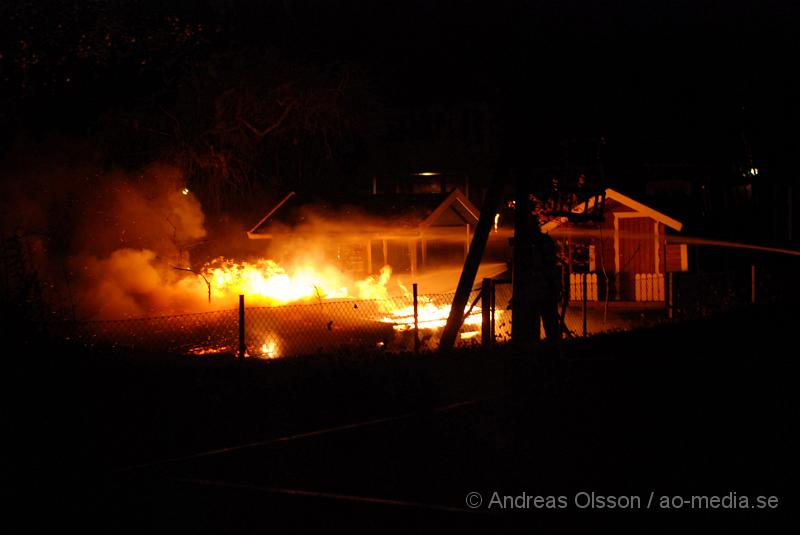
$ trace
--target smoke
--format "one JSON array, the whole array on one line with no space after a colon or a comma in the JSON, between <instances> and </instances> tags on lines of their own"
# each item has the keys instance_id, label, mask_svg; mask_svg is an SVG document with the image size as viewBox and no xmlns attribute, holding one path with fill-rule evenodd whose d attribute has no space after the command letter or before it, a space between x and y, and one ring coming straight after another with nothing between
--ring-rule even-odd
<instances>
[{"instance_id":1,"label":"smoke","mask_svg":"<svg viewBox=\"0 0 800 535\"><path fill-rule=\"evenodd\" d=\"M163 166L152 166L137 176L115 173L98 182L80 201L82 214L74 229L73 237L75 249L80 252L107 255L119 248L150 249L159 257L174 262L180 262L188 248L206 235L203 214L199 201L189 192L182 194L185 186L181 173L174 168Z\"/></svg>"},{"instance_id":2,"label":"smoke","mask_svg":"<svg viewBox=\"0 0 800 535\"><path fill-rule=\"evenodd\" d=\"M164 264L151 249L116 249L108 256L81 255L72 260L79 265L80 273L78 290L82 299L81 310L98 318L118 318L147 315L152 313L171 314L202 310L205 305L206 290L203 282L196 277L188 277Z\"/></svg>"},{"instance_id":3,"label":"smoke","mask_svg":"<svg viewBox=\"0 0 800 535\"><path fill-rule=\"evenodd\" d=\"M54 315L64 314L67 308L80 319L105 319L138 316L155 313L178 313L198 310L207 295L205 283L194 274L176 270L173 266L189 266L189 249L205 238L204 217L199 201L185 189L185 181L179 169L164 165L153 165L136 173L117 171L101 171L94 165L75 165L75 154L64 156L61 162L57 156L21 163L18 169L7 172L0 189L2 214L0 222L4 243L13 239L27 244L24 269L38 278L43 294Z\"/></svg>"},{"instance_id":4,"label":"smoke","mask_svg":"<svg viewBox=\"0 0 800 535\"><path fill-rule=\"evenodd\" d=\"M63 156L47 156L11 172L0 188L2 236L15 235L25 240L31 253L30 268L43 284L44 296L55 317L74 317L79 320L114 319L198 312L234 307L240 292L248 296L248 303L267 305L332 298L380 299L409 293L398 274L385 267L383 241L377 238L368 246L366 236L401 236L416 231L421 214L392 215L392 222L351 207L333 211L316 207L301 210L295 225L276 228L281 239L248 242L251 255L232 254L239 260L210 259L243 246L232 238L232 225L214 225L215 234L209 239L200 202L187 188L181 171L168 165L153 165L136 172L100 170L95 164L76 165L81 153ZM423 291L451 291L458 274L448 272L447 281L429 278ZM401 240L394 259L408 252ZM235 233L244 241L241 226ZM409 266L399 265L399 271L407 271Z\"/></svg>"},{"instance_id":5,"label":"smoke","mask_svg":"<svg viewBox=\"0 0 800 535\"><path fill-rule=\"evenodd\" d=\"M196 275L177 271L174 267L189 266L189 249L206 235L203 213L199 201L187 190L181 173L172 167L153 166L134 177L120 173L108 177L81 202L86 206L73 234L74 245L69 264L71 274L75 277L79 308L83 315L102 318L135 316L153 313L179 313L199 310L205 295L204 283Z\"/></svg>"}]
</instances>

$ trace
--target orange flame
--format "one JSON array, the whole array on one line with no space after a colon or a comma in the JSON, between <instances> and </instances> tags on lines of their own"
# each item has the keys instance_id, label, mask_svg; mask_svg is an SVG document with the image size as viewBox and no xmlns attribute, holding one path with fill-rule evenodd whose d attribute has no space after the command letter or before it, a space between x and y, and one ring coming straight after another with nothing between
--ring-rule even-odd
<instances>
[{"instance_id":1,"label":"orange flame","mask_svg":"<svg viewBox=\"0 0 800 535\"><path fill-rule=\"evenodd\" d=\"M218 258L206 265L203 274L209 282L213 297L227 301L241 294L246 295L250 303L271 306L311 300L322 300L352 297L362 299L379 299L387 297L387 284L391 276L391 267L387 265L380 270L379 277L371 276L359 281L350 282L345 275L333 266L316 266L310 263L296 267L291 273L272 260L259 260L254 263L243 262L238 263L222 258ZM351 287L356 292L351 294Z\"/></svg>"},{"instance_id":2,"label":"orange flame","mask_svg":"<svg viewBox=\"0 0 800 535\"><path fill-rule=\"evenodd\" d=\"M411 294L399 279L391 280L392 268L386 264L379 273L360 280L354 280L332 265L318 265L310 262L299 264L289 271L272 260L263 259L252 262L236 262L223 258L219 258L206 265L202 272L211 287L212 298L218 302L234 302L238 295L247 295L248 304L258 306L278 306L291 303L349 298L375 301L378 313L372 320L390 324L395 332L409 331L414 328L414 307L410 304L404 306L389 297L389 282L405 297L404 301L409 304ZM437 304L429 296L419 296L417 309L418 325L421 330L437 330L444 327L450 314L451 304ZM248 356L265 359L284 357L285 349L273 333L260 333L260 342L250 349ZM479 336L482 321L481 308L475 305L471 310L467 307L464 312L462 339L470 339ZM495 315L501 315L502 311L498 310Z\"/></svg>"},{"instance_id":3,"label":"orange flame","mask_svg":"<svg viewBox=\"0 0 800 535\"><path fill-rule=\"evenodd\" d=\"M277 349L277 345L275 341L271 340L270 341L263 343L261 347L260 358L272 359L277 358L280 356Z\"/></svg>"},{"instance_id":4,"label":"orange flame","mask_svg":"<svg viewBox=\"0 0 800 535\"><path fill-rule=\"evenodd\" d=\"M428 299L420 296L418 304L417 322L420 329L436 329L444 327L450 314L451 305L437 305L433 303ZM390 315L383 317L382 321L394 324L394 329L400 331L411 330L414 326L414 316L413 305L389 311ZM475 306L463 322L464 325L480 326L482 322L481 310L479 306ZM463 313L468 313L468 307Z\"/></svg>"}]
</instances>

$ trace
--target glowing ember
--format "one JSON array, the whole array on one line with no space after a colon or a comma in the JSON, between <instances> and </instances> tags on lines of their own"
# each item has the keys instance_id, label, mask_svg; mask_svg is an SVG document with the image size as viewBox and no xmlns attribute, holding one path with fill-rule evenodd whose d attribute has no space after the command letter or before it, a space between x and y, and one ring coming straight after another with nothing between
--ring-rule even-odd
<instances>
[{"instance_id":1,"label":"glowing ember","mask_svg":"<svg viewBox=\"0 0 800 535\"><path fill-rule=\"evenodd\" d=\"M216 346L210 345L197 345L199 346L194 346L185 351L187 355L193 355L198 356L219 354L226 353L230 352L231 347L223 345Z\"/></svg>"},{"instance_id":2,"label":"glowing ember","mask_svg":"<svg viewBox=\"0 0 800 535\"><path fill-rule=\"evenodd\" d=\"M279 356L277 352L277 344L273 341L269 341L262 344L261 349L261 357L271 359L276 358Z\"/></svg>"}]
</instances>

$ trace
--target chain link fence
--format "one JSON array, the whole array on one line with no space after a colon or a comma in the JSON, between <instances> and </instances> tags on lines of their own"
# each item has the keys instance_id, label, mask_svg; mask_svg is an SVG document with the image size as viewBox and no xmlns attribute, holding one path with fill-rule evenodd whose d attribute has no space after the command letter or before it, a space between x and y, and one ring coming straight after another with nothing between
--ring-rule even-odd
<instances>
[{"instance_id":1,"label":"chain link fence","mask_svg":"<svg viewBox=\"0 0 800 535\"><path fill-rule=\"evenodd\" d=\"M173 353L191 355L238 354L241 348L246 356L269 359L289 356L363 350L376 350L392 352L413 351L432 351L437 348L454 297L453 293L418 295L416 313L412 294L379 300L346 300L267 307L243 307L244 329L240 334L240 310L236 309L192 314L77 323L73 337L86 347ZM489 285L490 293L486 299L482 290L473 290L470 294L456 346L480 345L486 336L495 343L505 343L511 339L512 313L512 286L508 280ZM569 306L564 317L564 327L569 336L580 336L606 330L589 315L588 329L584 330L583 311L581 307ZM484 320L489 323L484 331Z\"/></svg>"},{"instance_id":2,"label":"chain link fence","mask_svg":"<svg viewBox=\"0 0 800 535\"><path fill-rule=\"evenodd\" d=\"M750 302L752 289L750 273L731 271L724 272L702 273L677 272L672 274L671 279L670 306L673 318L680 319L691 319L703 317L739 306Z\"/></svg>"},{"instance_id":3,"label":"chain link fence","mask_svg":"<svg viewBox=\"0 0 800 535\"><path fill-rule=\"evenodd\" d=\"M800 299L800 262L790 257L777 265L754 265L733 270L700 273L678 272L671 274L671 291L669 292L671 316L677 319L691 319L703 317L723 311L749 304L797 303Z\"/></svg>"},{"instance_id":4,"label":"chain link fence","mask_svg":"<svg viewBox=\"0 0 800 535\"><path fill-rule=\"evenodd\" d=\"M250 308L245 309L245 345L247 354L269 358L292 355L336 352L344 350L372 349L391 351L432 350L436 348L453 299L453 294L419 295L415 318L413 295L380 300L323 302L311 304ZM462 326L460 339L466 342L480 332L480 308L474 306L468 313ZM477 292L473 292L472 301L477 297Z\"/></svg>"},{"instance_id":5,"label":"chain link fence","mask_svg":"<svg viewBox=\"0 0 800 535\"><path fill-rule=\"evenodd\" d=\"M622 323L615 312L608 313L601 302L594 302L588 303L585 309L579 300L573 301L563 310L562 325L564 336L569 337L585 336L622 328ZM494 311L493 328L495 342L502 343L510 341L511 337L512 313L512 285L510 280L493 281L494 297ZM545 338L544 327L540 325L540 338ZM630 321L624 325L629 328Z\"/></svg>"},{"instance_id":6,"label":"chain link fence","mask_svg":"<svg viewBox=\"0 0 800 535\"><path fill-rule=\"evenodd\" d=\"M395 352L436 350L455 294L443 293L414 296L408 295L376 300L342 300L269 307L256 307L192 314L109 321L96 321L77 324L71 335L85 346L118 349L177 353L190 355L237 354L261 358L274 358L298 355L368 350ZM793 280L795 290L800 290L796 275L790 271L786 277L765 273L758 277L753 272L673 273L666 288L667 302L646 304L572 300L563 312L564 337L577 337L653 324L666 318L687 319L705 316L756 301L771 302L778 298L776 289L787 288L787 276ZM460 346L509 342L512 330L512 285L510 280L486 280L481 288L471 291L456 344Z\"/></svg>"},{"instance_id":7,"label":"chain link fence","mask_svg":"<svg viewBox=\"0 0 800 535\"><path fill-rule=\"evenodd\" d=\"M379 300L346 300L267 307L256 307L192 314L77 323L73 337L86 347L177 353L190 355L237 354L242 350L245 356L267 358L369 349L394 352L436 350L455 294L418 295L416 313L412 295ZM480 291L472 291L457 344L466 345L479 342L481 325Z\"/></svg>"},{"instance_id":8,"label":"chain link fence","mask_svg":"<svg viewBox=\"0 0 800 535\"><path fill-rule=\"evenodd\" d=\"M117 320L82 322L76 324L75 337L80 344L89 347L128 350L140 350L199 355L218 353L234 353L238 345L238 310L222 310L202 313Z\"/></svg>"}]
</instances>

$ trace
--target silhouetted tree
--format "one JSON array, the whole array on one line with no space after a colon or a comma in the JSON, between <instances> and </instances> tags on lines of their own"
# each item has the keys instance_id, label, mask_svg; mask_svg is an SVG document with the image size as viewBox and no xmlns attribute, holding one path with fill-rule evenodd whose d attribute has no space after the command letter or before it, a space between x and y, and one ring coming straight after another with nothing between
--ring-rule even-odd
<instances>
[{"instance_id":1,"label":"silhouetted tree","mask_svg":"<svg viewBox=\"0 0 800 535\"><path fill-rule=\"evenodd\" d=\"M210 207L218 210L237 202L257 188L276 189L307 189L321 187L340 176L343 159L357 149L360 136L367 135L376 100L371 94L365 75L355 65L344 63L321 65L286 60L274 51L244 50L218 55L196 66L175 88L174 106L157 105L161 116L148 131L157 137L166 137L164 156L184 169L193 189L198 192Z\"/></svg>"}]
</instances>

